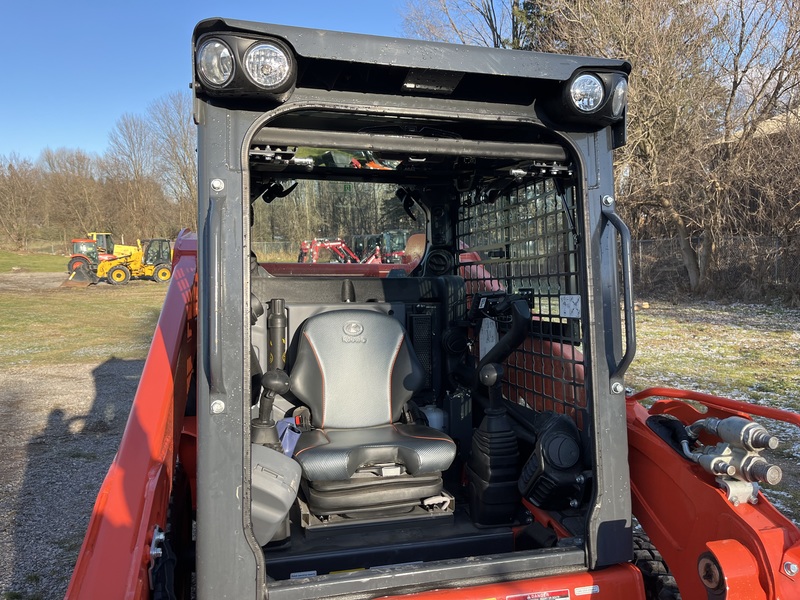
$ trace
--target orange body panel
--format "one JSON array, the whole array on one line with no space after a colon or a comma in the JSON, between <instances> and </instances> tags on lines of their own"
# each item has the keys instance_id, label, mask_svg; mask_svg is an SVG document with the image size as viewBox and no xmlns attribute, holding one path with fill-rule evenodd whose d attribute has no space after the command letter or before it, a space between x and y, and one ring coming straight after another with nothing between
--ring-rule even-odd
<instances>
[{"instance_id":1,"label":"orange body panel","mask_svg":"<svg viewBox=\"0 0 800 600\"><path fill-rule=\"evenodd\" d=\"M175 441L179 439L189 383L195 360L196 286L196 240L184 235L176 244L173 275L119 449L99 492L74 572L66 595L67 599L136 599L149 597L148 567L150 546L155 526L166 528L166 514L177 450Z\"/></svg>"},{"instance_id":2,"label":"orange body panel","mask_svg":"<svg viewBox=\"0 0 800 600\"><path fill-rule=\"evenodd\" d=\"M707 599L708 591L698 573L698 562L703 555L710 555L721 568L722 578L716 597L732 600L788 600L800 598L800 577L790 577L782 570L785 562L800 564L800 531L760 493L756 505L744 502L734 507L712 476L695 463L685 458L656 435L645 422L650 414L667 413L680 417L687 423L708 416L724 417L745 414L758 414L800 425L800 416L780 410L754 406L728 399L686 391L657 388L628 397L629 460L634 514L665 559L675 577L684 600ZM637 401L654 396L663 396L692 400L707 405L708 413L701 413L683 401L663 400L655 403L649 412Z\"/></svg>"}]
</instances>

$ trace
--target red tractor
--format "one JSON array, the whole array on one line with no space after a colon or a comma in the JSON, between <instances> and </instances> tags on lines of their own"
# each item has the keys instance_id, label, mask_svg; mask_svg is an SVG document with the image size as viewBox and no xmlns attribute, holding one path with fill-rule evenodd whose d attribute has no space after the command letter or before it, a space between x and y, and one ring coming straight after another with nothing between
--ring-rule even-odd
<instances>
[{"instance_id":1,"label":"red tractor","mask_svg":"<svg viewBox=\"0 0 800 600\"><path fill-rule=\"evenodd\" d=\"M376 246L372 251L361 258L340 238L333 239L323 238L316 238L301 242L297 263L316 263L320 262L320 252L328 251L329 262L346 263L357 263L368 264L381 261L380 247Z\"/></svg>"},{"instance_id":2,"label":"red tractor","mask_svg":"<svg viewBox=\"0 0 800 600\"><path fill-rule=\"evenodd\" d=\"M383 262L396 264L404 262L405 252L406 245L410 235L409 230L388 230L381 233L381 242L380 246L382 255Z\"/></svg>"},{"instance_id":3,"label":"red tractor","mask_svg":"<svg viewBox=\"0 0 800 600\"><path fill-rule=\"evenodd\" d=\"M107 253L100 254L94 239L72 239L72 254L68 263L68 272L71 274L82 268L89 270L96 267L101 260L108 260L116 257Z\"/></svg>"},{"instance_id":4,"label":"red tractor","mask_svg":"<svg viewBox=\"0 0 800 600\"><path fill-rule=\"evenodd\" d=\"M624 378L636 351L630 233L616 211L612 151L625 143L628 61L557 55L355 35L215 18L198 23L193 36L193 94L198 136L199 233L181 233L175 247L173 276L122 442L98 496L66 598L406 599L785 600L800 598L800 530L769 501L762 488L780 484L781 472L769 455L779 442L756 418L800 425L798 414L711 395L665 388L629 392ZM361 194L362 210L397 210L376 202L389 188L404 189L424 232L406 261L397 265L257 263L251 250L259 235L251 221L301 227L272 217L280 202L302 207L301 198L329 198L334 210L346 181L379 186L377 194ZM387 169L354 169L348 157L368 152ZM308 158L334 150L345 156L321 166ZM285 193L261 203L262 191L277 184Z\"/></svg>"},{"instance_id":5,"label":"red tractor","mask_svg":"<svg viewBox=\"0 0 800 600\"><path fill-rule=\"evenodd\" d=\"M332 239L324 238L316 238L301 242L300 251L298 258L299 263L307 262L314 263L319 262L321 251L328 251L329 262L350 263L356 263L360 262L359 258L341 238Z\"/></svg>"}]
</instances>

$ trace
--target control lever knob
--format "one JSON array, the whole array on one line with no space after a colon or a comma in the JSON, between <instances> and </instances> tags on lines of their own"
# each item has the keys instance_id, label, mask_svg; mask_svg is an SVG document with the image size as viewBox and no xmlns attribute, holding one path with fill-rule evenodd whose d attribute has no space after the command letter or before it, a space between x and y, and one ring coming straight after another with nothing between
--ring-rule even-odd
<instances>
[{"instance_id":1,"label":"control lever knob","mask_svg":"<svg viewBox=\"0 0 800 600\"><path fill-rule=\"evenodd\" d=\"M496 363L489 363L482 367L479 373L480 382L484 385L491 388L493 386L499 381L503 374L503 370L502 366Z\"/></svg>"},{"instance_id":2,"label":"control lever knob","mask_svg":"<svg viewBox=\"0 0 800 600\"><path fill-rule=\"evenodd\" d=\"M262 377L261 383L265 390L272 393L282 395L288 392L290 387L290 382L288 374L284 371L275 369L277 370L271 370L264 374Z\"/></svg>"},{"instance_id":3,"label":"control lever knob","mask_svg":"<svg viewBox=\"0 0 800 600\"><path fill-rule=\"evenodd\" d=\"M502 402L502 397L501 380L503 373L503 369L501 365L496 363L489 363L482 367L479 373L479 381L488 388L489 404L489 410L506 410L501 408Z\"/></svg>"}]
</instances>

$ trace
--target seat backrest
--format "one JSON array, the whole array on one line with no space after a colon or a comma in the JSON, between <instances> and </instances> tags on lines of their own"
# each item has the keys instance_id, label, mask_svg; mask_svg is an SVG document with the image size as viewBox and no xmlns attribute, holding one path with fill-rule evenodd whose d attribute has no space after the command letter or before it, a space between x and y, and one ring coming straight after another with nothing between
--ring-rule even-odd
<instances>
[{"instance_id":1,"label":"seat backrest","mask_svg":"<svg viewBox=\"0 0 800 600\"><path fill-rule=\"evenodd\" d=\"M301 332L296 359L290 375L291 392L311 409L313 426L340 429L362 428L392 423L399 420L403 406L424 383L425 374L407 338L406 330L395 318L379 312L360 310L336 310L311 317L305 323Z\"/></svg>"}]
</instances>

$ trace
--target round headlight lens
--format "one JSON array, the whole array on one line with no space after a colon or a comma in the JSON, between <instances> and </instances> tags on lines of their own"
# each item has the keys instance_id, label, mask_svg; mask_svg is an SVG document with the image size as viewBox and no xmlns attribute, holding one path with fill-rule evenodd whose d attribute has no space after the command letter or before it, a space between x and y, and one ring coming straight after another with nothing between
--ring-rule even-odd
<instances>
[{"instance_id":1,"label":"round headlight lens","mask_svg":"<svg viewBox=\"0 0 800 600\"><path fill-rule=\"evenodd\" d=\"M202 45L198 51L196 60L198 72L205 83L213 87L222 87L228 84L233 78L234 62L232 53L228 46L218 40L209 40Z\"/></svg>"},{"instance_id":2,"label":"round headlight lens","mask_svg":"<svg viewBox=\"0 0 800 600\"><path fill-rule=\"evenodd\" d=\"M626 79L620 79L616 84L612 93L612 116L616 117L620 117L625 109L627 104L628 92L628 84Z\"/></svg>"},{"instance_id":3,"label":"round headlight lens","mask_svg":"<svg viewBox=\"0 0 800 600\"><path fill-rule=\"evenodd\" d=\"M273 43L259 43L248 49L244 57L245 70L253 82L260 87L268 90L277 88L286 83L291 74L291 61L285 49Z\"/></svg>"},{"instance_id":4,"label":"round headlight lens","mask_svg":"<svg viewBox=\"0 0 800 600\"><path fill-rule=\"evenodd\" d=\"M602 82L597 76L589 74L582 74L573 81L570 88L570 94L572 101L576 108L582 112L589 113L597 109L601 104L604 98L604 90Z\"/></svg>"}]
</instances>

